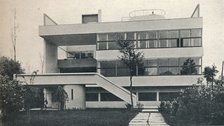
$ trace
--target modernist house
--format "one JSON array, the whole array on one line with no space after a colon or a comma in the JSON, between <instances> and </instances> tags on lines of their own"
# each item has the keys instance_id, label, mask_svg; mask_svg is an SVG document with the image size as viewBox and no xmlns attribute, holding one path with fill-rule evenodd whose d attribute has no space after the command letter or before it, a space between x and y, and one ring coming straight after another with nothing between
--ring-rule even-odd
<instances>
[{"instance_id":1,"label":"modernist house","mask_svg":"<svg viewBox=\"0 0 224 126\"><path fill-rule=\"evenodd\" d=\"M117 36L123 41L127 41L134 42L136 49L144 53L144 71L136 65L136 76L133 77L133 88L134 92L133 97L135 107L138 102L146 106L157 105L162 101L176 96L181 89L191 86L196 83L198 78L201 77L203 49L202 44L202 19L199 15L199 4L190 17L182 18L166 19L162 10L144 10L131 12L128 18L122 18L122 21L112 22L101 22L101 10L96 14L85 14L81 16L83 22L79 24L58 24L45 14L44 17L44 25L39 27L39 36L43 38L45 45L45 74L36 74L29 86L36 86L44 88L44 95L48 102L48 107L56 107L58 103L54 101L53 93L55 88L60 85L64 88L68 95L68 100L65 107L69 109L74 108L120 108L125 107L125 104L130 103L129 80L129 75L128 68L118 58L121 54L116 40ZM17 79L23 83L24 79L31 80L32 75L23 74L17 75ZM62 59L58 59L58 50L62 48L66 53L66 57ZM194 66L190 72L185 72L184 69L188 64L191 59Z\"/></svg>"}]
</instances>

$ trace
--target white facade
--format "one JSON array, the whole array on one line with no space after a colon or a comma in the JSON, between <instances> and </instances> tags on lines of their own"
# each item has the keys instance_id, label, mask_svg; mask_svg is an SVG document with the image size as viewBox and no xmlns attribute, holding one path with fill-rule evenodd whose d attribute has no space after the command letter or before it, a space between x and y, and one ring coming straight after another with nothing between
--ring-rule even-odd
<instances>
[{"instance_id":1,"label":"white facade","mask_svg":"<svg viewBox=\"0 0 224 126\"><path fill-rule=\"evenodd\" d=\"M133 77L134 94L133 95L135 108L138 102L146 106L157 105L168 97L174 97L182 89L196 84L197 80L201 75L203 50L202 43L202 17L171 19L158 18L161 16L150 19L149 17L143 20L136 20L117 22L101 22L80 24L58 25L51 19L45 15L44 25L39 27L39 35L45 40L45 74L36 76L32 84L42 86L55 86L59 85L63 86L69 97L66 107L68 109L78 108L82 109L89 108L116 108L125 107L126 102L130 104L129 79L126 67L120 63L118 56L122 55L117 48L116 41L113 37L115 35L120 35L123 41L131 41L135 43L136 49L144 53L144 63L145 67L143 72L138 68L136 68L136 76ZM67 58L58 60L58 46L67 46ZM195 69L188 73L184 72L184 63L189 59L195 63ZM23 77L30 78L30 75L17 75L17 79L22 81ZM52 96L46 95L47 99L50 100ZM48 107L51 107L52 101ZM45 92L47 93L47 88Z\"/></svg>"}]
</instances>

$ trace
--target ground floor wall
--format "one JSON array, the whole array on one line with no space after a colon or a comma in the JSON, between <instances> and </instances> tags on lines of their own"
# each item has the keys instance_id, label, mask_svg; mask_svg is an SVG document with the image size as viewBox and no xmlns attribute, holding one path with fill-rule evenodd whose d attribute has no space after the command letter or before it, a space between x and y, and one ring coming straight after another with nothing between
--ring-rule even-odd
<instances>
[{"instance_id":1,"label":"ground floor wall","mask_svg":"<svg viewBox=\"0 0 224 126\"><path fill-rule=\"evenodd\" d=\"M133 93L136 94L138 103L136 107L144 107L142 108L149 106L159 106L161 101L171 100L172 99L178 96L180 91L187 87L134 87L134 89ZM87 87L86 90L86 107L89 108L125 108L127 103L125 102L113 95L101 88L93 87ZM126 87L127 89L129 88L127 87Z\"/></svg>"}]
</instances>

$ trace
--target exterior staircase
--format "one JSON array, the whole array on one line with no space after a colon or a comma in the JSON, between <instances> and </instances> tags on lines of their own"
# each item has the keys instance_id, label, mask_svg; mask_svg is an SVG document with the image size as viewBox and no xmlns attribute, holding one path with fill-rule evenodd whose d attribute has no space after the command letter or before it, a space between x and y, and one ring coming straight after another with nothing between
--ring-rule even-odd
<instances>
[{"instance_id":1,"label":"exterior staircase","mask_svg":"<svg viewBox=\"0 0 224 126\"><path fill-rule=\"evenodd\" d=\"M15 78L19 81L24 85L28 84L29 85L47 85L45 86L52 85L52 86L59 85L97 85L101 87L128 103L131 104L131 102L130 95L131 97L130 91L129 91L121 86L118 85L109 80L109 79L98 73L49 73L45 74L39 74L35 75L25 74L21 74L15 75ZM137 96L134 94L132 94L133 100L133 105L136 106L137 100ZM25 80L31 80L33 81L29 83L25 83L24 79Z\"/></svg>"},{"instance_id":2,"label":"exterior staircase","mask_svg":"<svg viewBox=\"0 0 224 126\"><path fill-rule=\"evenodd\" d=\"M97 85L103 88L111 93L125 101L130 104L131 104L131 102L130 95L131 97L130 91L129 91L126 89L118 85L117 85L102 75L97 73L96 75L97 79ZM132 93L133 101L133 106L136 106L137 100L137 96L133 94Z\"/></svg>"}]
</instances>

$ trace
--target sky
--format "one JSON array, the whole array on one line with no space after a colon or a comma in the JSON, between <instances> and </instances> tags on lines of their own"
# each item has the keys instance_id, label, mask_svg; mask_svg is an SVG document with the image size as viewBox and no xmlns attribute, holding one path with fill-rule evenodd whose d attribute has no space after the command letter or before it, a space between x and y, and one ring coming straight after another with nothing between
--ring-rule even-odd
<instances>
[{"instance_id":1,"label":"sky","mask_svg":"<svg viewBox=\"0 0 224 126\"><path fill-rule=\"evenodd\" d=\"M165 18L185 18L190 17L196 6L200 4L200 13L203 18L203 44L204 50L203 63L203 67L207 66L216 65L219 71L221 71L221 63L224 59L224 31L223 33L224 25L223 26L224 18L224 0L0 0L0 56L13 57L13 49L11 35L14 22L14 12L16 10L17 42L16 48L17 50L17 60L21 63L23 68L25 68L27 73L29 73L35 70L41 69L41 60L43 56L44 49L43 48L43 39L38 34L38 27L43 24L43 14L45 13L49 16L56 22L59 24L74 24L81 23L81 14L89 14L96 13L100 8L102 11L102 22L120 21L122 17L127 17L129 13L134 10L149 9L163 9L166 13Z\"/></svg>"}]
</instances>

